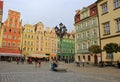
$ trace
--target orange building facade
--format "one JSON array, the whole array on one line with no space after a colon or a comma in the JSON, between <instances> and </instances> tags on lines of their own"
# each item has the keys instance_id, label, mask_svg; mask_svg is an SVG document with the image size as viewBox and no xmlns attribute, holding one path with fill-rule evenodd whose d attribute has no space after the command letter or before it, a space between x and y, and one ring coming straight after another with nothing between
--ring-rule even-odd
<instances>
[{"instance_id":1,"label":"orange building facade","mask_svg":"<svg viewBox=\"0 0 120 82\"><path fill-rule=\"evenodd\" d=\"M1 44L2 43L0 50L0 56L4 58L3 59L15 57L20 57L21 56L20 51L21 44L21 40L22 26L20 19L20 12L16 12L16 11L9 10L8 12L8 16L7 20L3 23L1 30L1 32L2 36L1 34L2 40Z\"/></svg>"}]
</instances>

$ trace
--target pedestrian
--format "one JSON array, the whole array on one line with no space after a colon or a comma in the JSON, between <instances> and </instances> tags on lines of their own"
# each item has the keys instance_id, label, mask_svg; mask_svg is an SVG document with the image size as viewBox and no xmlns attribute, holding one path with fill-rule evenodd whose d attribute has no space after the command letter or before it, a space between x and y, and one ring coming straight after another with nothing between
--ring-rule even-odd
<instances>
[{"instance_id":1,"label":"pedestrian","mask_svg":"<svg viewBox=\"0 0 120 82\"><path fill-rule=\"evenodd\" d=\"M78 60L76 60L76 66L79 67L80 67L80 61Z\"/></svg>"},{"instance_id":2,"label":"pedestrian","mask_svg":"<svg viewBox=\"0 0 120 82\"><path fill-rule=\"evenodd\" d=\"M17 60L17 64L19 64L20 58L18 56Z\"/></svg>"},{"instance_id":3,"label":"pedestrian","mask_svg":"<svg viewBox=\"0 0 120 82\"><path fill-rule=\"evenodd\" d=\"M82 64L83 62L83 68L84 66L85 61L83 57Z\"/></svg>"},{"instance_id":4,"label":"pedestrian","mask_svg":"<svg viewBox=\"0 0 120 82\"><path fill-rule=\"evenodd\" d=\"M39 59L38 63L39 65L39 69L41 66L41 61Z\"/></svg>"},{"instance_id":5,"label":"pedestrian","mask_svg":"<svg viewBox=\"0 0 120 82\"><path fill-rule=\"evenodd\" d=\"M22 58L22 64L24 64L24 58Z\"/></svg>"},{"instance_id":6,"label":"pedestrian","mask_svg":"<svg viewBox=\"0 0 120 82\"><path fill-rule=\"evenodd\" d=\"M37 67L38 60L36 56L35 61L35 67Z\"/></svg>"}]
</instances>

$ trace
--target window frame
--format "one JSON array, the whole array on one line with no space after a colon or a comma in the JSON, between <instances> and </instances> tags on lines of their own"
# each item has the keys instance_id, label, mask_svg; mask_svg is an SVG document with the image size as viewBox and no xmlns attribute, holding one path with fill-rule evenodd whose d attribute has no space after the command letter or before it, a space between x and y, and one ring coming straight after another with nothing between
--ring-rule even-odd
<instances>
[{"instance_id":1,"label":"window frame","mask_svg":"<svg viewBox=\"0 0 120 82\"><path fill-rule=\"evenodd\" d=\"M114 9L120 8L120 0L115 0L113 1L114 5Z\"/></svg>"},{"instance_id":2,"label":"window frame","mask_svg":"<svg viewBox=\"0 0 120 82\"><path fill-rule=\"evenodd\" d=\"M110 33L110 22L109 21L104 23L103 24L104 34L102 35L109 35Z\"/></svg>"},{"instance_id":3,"label":"window frame","mask_svg":"<svg viewBox=\"0 0 120 82\"><path fill-rule=\"evenodd\" d=\"M108 5L106 1L105 3L101 4L102 14L102 15L108 13Z\"/></svg>"}]
</instances>

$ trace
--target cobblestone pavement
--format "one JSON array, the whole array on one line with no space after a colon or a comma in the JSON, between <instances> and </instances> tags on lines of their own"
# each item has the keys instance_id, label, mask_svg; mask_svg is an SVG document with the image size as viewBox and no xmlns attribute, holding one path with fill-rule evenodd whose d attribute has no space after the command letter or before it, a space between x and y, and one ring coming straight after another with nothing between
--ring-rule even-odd
<instances>
[{"instance_id":1,"label":"cobblestone pavement","mask_svg":"<svg viewBox=\"0 0 120 82\"><path fill-rule=\"evenodd\" d=\"M51 65L48 63L43 62L41 67L39 68L38 66L36 69L34 64L20 64L18 65L14 62L10 63L6 62L0 62L0 82L120 82L120 69L112 67L106 67L102 68L89 65L85 65L84 69L83 67L77 67L73 64L69 64L59 63L59 68L66 68L67 70L67 72L56 72L50 71L49 66Z\"/></svg>"}]
</instances>

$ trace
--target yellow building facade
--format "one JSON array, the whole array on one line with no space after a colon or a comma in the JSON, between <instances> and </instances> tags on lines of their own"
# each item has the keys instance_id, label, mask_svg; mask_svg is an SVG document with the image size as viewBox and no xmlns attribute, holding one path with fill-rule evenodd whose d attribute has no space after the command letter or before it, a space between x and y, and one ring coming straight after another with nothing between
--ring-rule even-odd
<instances>
[{"instance_id":1,"label":"yellow building facade","mask_svg":"<svg viewBox=\"0 0 120 82\"><path fill-rule=\"evenodd\" d=\"M45 47L44 45L44 51L47 53L45 54L50 54L51 50L50 51L51 43L50 30L49 26L48 28L47 26L44 32L44 43Z\"/></svg>"},{"instance_id":2,"label":"yellow building facade","mask_svg":"<svg viewBox=\"0 0 120 82\"><path fill-rule=\"evenodd\" d=\"M36 36L36 41L35 48L36 54L40 54L41 55L45 54L44 47L44 24L41 22L37 23L35 26L35 31L36 35L35 38Z\"/></svg>"},{"instance_id":3,"label":"yellow building facade","mask_svg":"<svg viewBox=\"0 0 120 82\"><path fill-rule=\"evenodd\" d=\"M38 56L42 58L43 57L48 57L46 58L50 57L50 59L55 57L56 56L57 48L57 38L54 27L51 31L50 27L46 27L46 29L44 28L44 24L41 22L40 22L36 24L35 27L35 33L36 37L35 35L36 39L35 42L36 40L35 47L35 54L40 55Z\"/></svg>"},{"instance_id":4,"label":"yellow building facade","mask_svg":"<svg viewBox=\"0 0 120 82\"><path fill-rule=\"evenodd\" d=\"M53 27L50 33L51 44L50 47L50 59L56 57L57 49L57 36L54 28Z\"/></svg>"},{"instance_id":5,"label":"yellow building facade","mask_svg":"<svg viewBox=\"0 0 120 82\"><path fill-rule=\"evenodd\" d=\"M101 45L102 50L104 46L109 43L116 43L120 45L120 0L98 0L97 3L99 18L100 31ZM120 58L120 54L119 52L117 53L113 53L113 58L112 58L107 57L110 55L108 54L104 51L102 53L102 60L105 61L111 61L111 58L113 60L112 61L116 61Z\"/></svg>"},{"instance_id":6,"label":"yellow building facade","mask_svg":"<svg viewBox=\"0 0 120 82\"><path fill-rule=\"evenodd\" d=\"M30 55L35 53L35 39L36 41L35 36L35 27L33 25L27 24L25 25L24 25L23 29L22 42L22 51L23 55L27 56L31 56Z\"/></svg>"}]
</instances>

